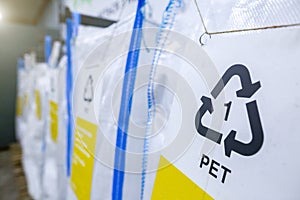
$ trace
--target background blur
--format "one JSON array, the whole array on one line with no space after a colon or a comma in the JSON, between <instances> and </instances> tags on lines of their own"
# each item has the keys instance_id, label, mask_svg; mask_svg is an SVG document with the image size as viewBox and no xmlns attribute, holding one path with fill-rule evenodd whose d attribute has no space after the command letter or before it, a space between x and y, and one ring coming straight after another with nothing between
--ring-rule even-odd
<instances>
[{"instance_id":1,"label":"background blur","mask_svg":"<svg viewBox=\"0 0 300 200\"><path fill-rule=\"evenodd\" d=\"M15 116L16 72L18 57L22 57L25 52L35 51L37 54L37 61L44 61L44 39L45 35L50 35L54 38L59 38L59 14L60 0L0 0L0 67L0 137L0 148L3 148L15 140L14 126Z\"/></svg>"}]
</instances>

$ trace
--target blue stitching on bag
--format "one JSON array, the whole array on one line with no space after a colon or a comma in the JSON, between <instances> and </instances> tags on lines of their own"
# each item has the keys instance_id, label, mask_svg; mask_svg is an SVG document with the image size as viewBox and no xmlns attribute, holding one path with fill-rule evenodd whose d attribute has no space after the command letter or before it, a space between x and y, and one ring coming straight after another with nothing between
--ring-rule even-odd
<instances>
[{"instance_id":1,"label":"blue stitching on bag","mask_svg":"<svg viewBox=\"0 0 300 200\"><path fill-rule=\"evenodd\" d=\"M149 142L148 138L151 134L152 130L152 125L155 113L155 108L154 85L154 79L157 65L166 42L170 30L172 29L175 19L177 8L181 6L181 0L170 0L168 5L164 11L162 21L158 32L156 38L156 46L153 57L150 71L149 76L147 92L148 108L148 114L147 118L146 131L144 141L143 157L142 164L141 190L140 193L140 200L143 200L144 196L145 184L147 166L148 160ZM178 5L175 4L178 2Z\"/></svg>"}]
</instances>

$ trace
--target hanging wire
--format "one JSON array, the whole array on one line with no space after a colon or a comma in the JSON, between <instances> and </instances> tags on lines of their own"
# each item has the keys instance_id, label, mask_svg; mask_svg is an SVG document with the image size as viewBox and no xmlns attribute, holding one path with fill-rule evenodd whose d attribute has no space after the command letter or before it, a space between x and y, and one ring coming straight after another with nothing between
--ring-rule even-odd
<instances>
[{"instance_id":1,"label":"hanging wire","mask_svg":"<svg viewBox=\"0 0 300 200\"><path fill-rule=\"evenodd\" d=\"M205 36L209 36L210 39L212 35L216 35L232 33L243 32L255 31L260 30L275 29L282 28L295 27L300 26L300 23L288 24L280 25L276 25L260 27L253 28L239 29L228 30L224 31L220 31L212 32L208 31L206 26L200 9L198 4L197 0L194 0L195 5L197 9L198 13L202 23L204 31L204 33L200 36L199 41L201 45L205 45L205 43L203 41Z\"/></svg>"},{"instance_id":2,"label":"hanging wire","mask_svg":"<svg viewBox=\"0 0 300 200\"><path fill-rule=\"evenodd\" d=\"M202 22L205 33L208 33L207 29L204 22L204 19L201 13L200 9L198 5L197 0L194 0L194 2L196 6L198 13L200 17L201 21Z\"/></svg>"}]
</instances>

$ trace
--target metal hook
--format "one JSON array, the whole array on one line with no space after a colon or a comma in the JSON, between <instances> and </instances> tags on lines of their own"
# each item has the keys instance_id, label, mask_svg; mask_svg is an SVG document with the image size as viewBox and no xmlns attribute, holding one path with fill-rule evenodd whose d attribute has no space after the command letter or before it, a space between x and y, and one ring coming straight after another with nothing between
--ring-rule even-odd
<instances>
[{"instance_id":1,"label":"metal hook","mask_svg":"<svg viewBox=\"0 0 300 200\"><path fill-rule=\"evenodd\" d=\"M209 38L210 39L211 39L211 35L209 33L205 32L200 36L199 41L202 47L203 46L206 44L208 38L205 36L208 36Z\"/></svg>"}]
</instances>

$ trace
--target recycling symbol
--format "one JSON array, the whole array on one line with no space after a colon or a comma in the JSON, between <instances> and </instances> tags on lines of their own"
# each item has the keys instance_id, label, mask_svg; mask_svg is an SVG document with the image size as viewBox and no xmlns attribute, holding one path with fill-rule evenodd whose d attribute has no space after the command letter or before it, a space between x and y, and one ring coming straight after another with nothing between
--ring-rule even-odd
<instances>
[{"instance_id":1,"label":"recycling symbol","mask_svg":"<svg viewBox=\"0 0 300 200\"><path fill-rule=\"evenodd\" d=\"M230 157L232 151L244 156L250 156L255 154L259 151L262 146L264 138L264 135L260 118L256 100L246 103L246 107L251 131L252 138L249 143L245 143L236 139L237 131L231 130L230 132L224 140L225 155ZM259 90L261 86L260 82L252 83L249 71L245 65L239 64L235 64L228 69L221 78L211 92L212 97L216 99L225 87L232 77L236 75L240 78L242 89L236 91L237 98L250 98ZM222 140L223 134L207 127L202 124L202 118L208 111L211 115L214 111L214 110L211 98L204 96L201 97L202 104L197 113L195 119L195 125L198 133L202 136L218 144L220 144ZM230 101L229 103L224 105L228 107L226 114L225 119L227 121L228 116L231 103Z\"/></svg>"},{"instance_id":2,"label":"recycling symbol","mask_svg":"<svg viewBox=\"0 0 300 200\"><path fill-rule=\"evenodd\" d=\"M89 102L91 102L93 99L93 79L91 75L89 75L88 79L84 88L84 93L83 97L84 101Z\"/></svg>"}]
</instances>

